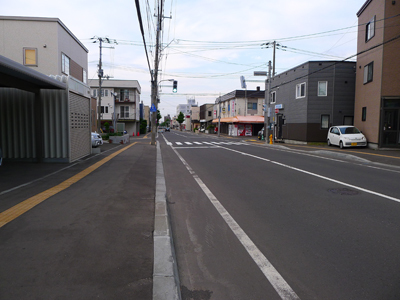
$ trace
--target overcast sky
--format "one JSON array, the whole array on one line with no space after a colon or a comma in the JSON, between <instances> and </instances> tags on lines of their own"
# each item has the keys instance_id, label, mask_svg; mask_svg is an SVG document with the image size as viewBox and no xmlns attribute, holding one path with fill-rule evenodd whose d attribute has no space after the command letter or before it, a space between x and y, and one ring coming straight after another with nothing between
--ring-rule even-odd
<instances>
[{"instance_id":1,"label":"overcast sky","mask_svg":"<svg viewBox=\"0 0 400 300\"><path fill-rule=\"evenodd\" d=\"M164 8L164 19L162 35L163 48L160 79L174 79L178 81L178 93L172 96L172 87L162 87L160 109L162 116L175 115L177 105L186 103L188 98L195 98L199 105L206 103L214 103L216 97L241 88L239 76L245 76L246 80L264 80L264 78L252 76L254 71L267 71L268 60L272 60L273 52L271 48L265 48L262 44L276 40L281 46L276 51L276 72L279 73L311 60L342 60L356 53L357 23L356 14L366 0L288 0L284 1L256 0L166 0ZM104 73L116 79L125 79L138 80L142 88L141 101L150 106L150 76L139 26L134 0L83 0L58 1L54 0L0 0L1 14L11 16L55 17L60 19L81 41L89 50L89 79L96 79L99 56L98 44L93 44L91 38L95 36L114 39L119 43L112 49L103 49ZM155 25L156 21L154 7L157 1L148 1L140 0L141 10L151 66L154 66ZM264 82L248 82L247 89L264 88ZM169 81L160 85L172 85Z\"/></svg>"}]
</instances>

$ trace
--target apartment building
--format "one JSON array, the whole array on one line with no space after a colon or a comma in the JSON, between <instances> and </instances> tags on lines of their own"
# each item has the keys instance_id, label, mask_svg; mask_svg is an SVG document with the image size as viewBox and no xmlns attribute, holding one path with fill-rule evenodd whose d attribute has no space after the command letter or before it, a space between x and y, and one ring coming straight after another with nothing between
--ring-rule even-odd
<instances>
[{"instance_id":1,"label":"apartment building","mask_svg":"<svg viewBox=\"0 0 400 300\"><path fill-rule=\"evenodd\" d=\"M270 99L271 115L271 122L274 123L274 138L289 143L326 142L327 133L330 126L335 125L353 125L354 113L355 81L355 62L333 61L309 61L277 75L271 81L271 95Z\"/></svg>"},{"instance_id":2,"label":"apartment building","mask_svg":"<svg viewBox=\"0 0 400 300\"><path fill-rule=\"evenodd\" d=\"M117 123L124 123L125 129L130 135L137 134L140 130L140 103L141 86L137 80L104 80L102 83L101 98L101 127L104 128L105 121L112 125L115 119ZM89 83L91 91L91 95L95 98L99 99L99 80L89 80Z\"/></svg>"},{"instance_id":3,"label":"apartment building","mask_svg":"<svg viewBox=\"0 0 400 300\"><path fill-rule=\"evenodd\" d=\"M399 55L400 43L400 2L389 0L367 0L357 13L358 20L357 59L357 68L355 102L355 117L354 124L367 136L369 148L400 148L400 59Z\"/></svg>"}]
</instances>

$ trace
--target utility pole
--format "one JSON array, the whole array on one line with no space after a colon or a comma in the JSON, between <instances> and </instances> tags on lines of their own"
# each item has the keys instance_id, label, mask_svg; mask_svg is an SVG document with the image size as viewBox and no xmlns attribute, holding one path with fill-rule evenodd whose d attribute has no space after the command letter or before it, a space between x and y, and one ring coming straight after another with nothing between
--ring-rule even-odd
<instances>
[{"instance_id":1,"label":"utility pole","mask_svg":"<svg viewBox=\"0 0 400 300\"><path fill-rule=\"evenodd\" d=\"M94 37L90 39L96 39L92 42L94 43L99 42L99 50L100 56L99 54L98 76L99 80L98 99L98 108L97 106L98 111L97 130L99 132L100 132L101 126L101 100L102 94L101 96L102 86L102 80L104 77L104 73L102 67L102 47L103 49L102 43L105 42L109 44L113 43L117 44L117 41L108 38ZM114 48L112 47L105 47L108 48ZM115 104L114 106L114 111L115 109ZM115 127L114 130L116 129Z\"/></svg>"},{"instance_id":2,"label":"utility pole","mask_svg":"<svg viewBox=\"0 0 400 300\"><path fill-rule=\"evenodd\" d=\"M269 137L270 133L269 134L270 118L271 113L270 106L270 102L271 78L271 61L269 61L268 66L268 74L266 82L265 91L266 96L265 94L266 108L267 118L264 117L264 120L267 119L267 123L264 128L264 131L267 132L266 139L265 137L265 142L268 144ZM273 144L273 140L272 138L272 142Z\"/></svg>"},{"instance_id":3,"label":"utility pole","mask_svg":"<svg viewBox=\"0 0 400 300\"><path fill-rule=\"evenodd\" d=\"M156 108L155 113L153 110L151 117L151 128L152 126L151 135L151 145L155 145L156 132L157 128L157 119L158 103L157 99L158 93L158 79L159 57L159 53L160 47L159 42L160 38L160 34L162 23L162 7L163 1L161 1L161 8L159 7L157 18L157 29L156 36L155 57L155 61L152 79L151 86L151 101L152 107Z\"/></svg>"},{"instance_id":4,"label":"utility pole","mask_svg":"<svg viewBox=\"0 0 400 300\"><path fill-rule=\"evenodd\" d=\"M275 61L276 45L276 41L274 41L273 44L273 66L272 77L276 76L275 75Z\"/></svg>"},{"instance_id":5,"label":"utility pole","mask_svg":"<svg viewBox=\"0 0 400 300\"><path fill-rule=\"evenodd\" d=\"M99 38L99 50L100 50L98 75L99 80L98 99L98 112L97 129L100 134L101 130L100 132L101 127L101 99L102 81L103 74L102 63L102 40L103 39Z\"/></svg>"}]
</instances>

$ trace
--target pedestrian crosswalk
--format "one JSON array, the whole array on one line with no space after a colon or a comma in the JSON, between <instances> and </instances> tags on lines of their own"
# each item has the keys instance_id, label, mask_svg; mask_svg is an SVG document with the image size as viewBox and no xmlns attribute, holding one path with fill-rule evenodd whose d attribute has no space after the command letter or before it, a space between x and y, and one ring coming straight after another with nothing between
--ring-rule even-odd
<instances>
[{"instance_id":1,"label":"pedestrian crosswalk","mask_svg":"<svg viewBox=\"0 0 400 300\"><path fill-rule=\"evenodd\" d=\"M229 145L248 145L244 142L219 142L199 141L190 141L192 142L187 141L183 141L181 142L169 142L168 144L172 146L182 146L182 147L186 146L197 147L195 146L203 147L207 147Z\"/></svg>"}]
</instances>

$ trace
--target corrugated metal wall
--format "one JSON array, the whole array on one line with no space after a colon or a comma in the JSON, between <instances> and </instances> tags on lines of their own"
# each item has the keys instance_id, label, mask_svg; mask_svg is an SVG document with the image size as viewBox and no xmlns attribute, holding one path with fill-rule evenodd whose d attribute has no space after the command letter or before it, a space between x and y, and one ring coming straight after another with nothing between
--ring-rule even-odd
<instances>
[{"instance_id":1,"label":"corrugated metal wall","mask_svg":"<svg viewBox=\"0 0 400 300\"><path fill-rule=\"evenodd\" d=\"M90 99L71 91L63 90L40 90L40 96L35 101L36 94L12 88L0 88L0 145L3 151L3 158L8 159L29 161L60 162L71 162L91 154L91 138ZM35 103L40 98L41 116L35 116ZM36 152L38 140L43 141L41 158ZM40 128L40 138L35 136Z\"/></svg>"},{"instance_id":2,"label":"corrugated metal wall","mask_svg":"<svg viewBox=\"0 0 400 300\"><path fill-rule=\"evenodd\" d=\"M68 103L67 92L63 90L42 90L40 94L42 103L43 123L43 157L44 161L63 161L68 162L69 155L68 134Z\"/></svg>"},{"instance_id":3,"label":"corrugated metal wall","mask_svg":"<svg viewBox=\"0 0 400 300\"><path fill-rule=\"evenodd\" d=\"M32 93L12 88L0 88L0 139L4 158L30 160L36 160L35 141L34 103L35 95Z\"/></svg>"},{"instance_id":4,"label":"corrugated metal wall","mask_svg":"<svg viewBox=\"0 0 400 300\"><path fill-rule=\"evenodd\" d=\"M69 91L70 111L69 121L70 127L70 134L71 150L70 161L74 161L85 156L89 155L91 152L91 133L90 110L90 99L74 93Z\"/></svg>"}]
</instances>

